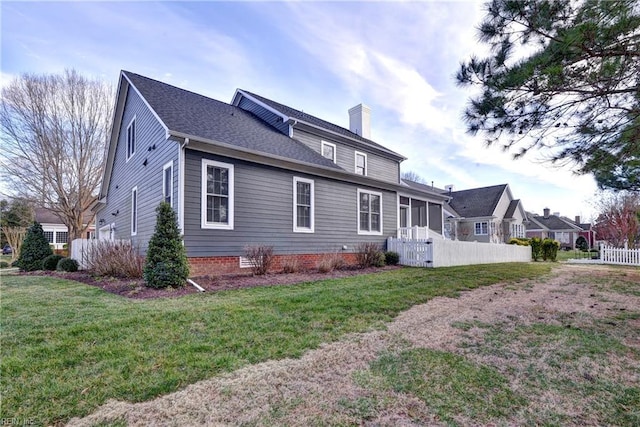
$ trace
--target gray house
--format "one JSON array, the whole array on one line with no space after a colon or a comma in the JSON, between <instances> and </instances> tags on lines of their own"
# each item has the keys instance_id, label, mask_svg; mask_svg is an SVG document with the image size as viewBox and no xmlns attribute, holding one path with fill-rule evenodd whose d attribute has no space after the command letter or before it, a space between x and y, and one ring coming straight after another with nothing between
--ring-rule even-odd
<instances>
[{"instance_id":1,"label":"gray house","mask_svg":"<svg viewBox=\"0 0 640 427\"><path fill-rule=\"evenodd\" d=\"M453 191L453 187L449 186L442 192L451 198L444 207L445 213L445 234L450 238L456 240L473 241L495 243L508 243L511 238L525 237L528 220L527 215L520 200L514 198L508 184L502 184L493 186L457 191Z\"/></svg>"},{"instance_id":2,"label":"gray house","mask_svg":"<svg viewBox=\"0 0 640 427\"><path fill-rule=\"evenodd\" d=\"M370 110L362 104L349 110L350 130L244 90L237 90L230 104L222 102L123 70L120 77L113 125L96 218L99 239L128 239L144 253L155 226L156 208L161 201L169 202L177 213L193 275L234 272L245 266L244 248L249 245L271 245L277 256L276 265L285 257L298 257L306 267L313 267L323 254L340 252L347 262L353 262L355 247L364 242L384 243L387 237L401 234L401 228L415 226L432 236L443 236L443 206L448 196L435 191L408 186L400 180L400 164L405 158L370 139Z\"/></svg>"},{"instance_id":3,"label":"gray house","mask_svg":"<svg viewBox=\"0 0 640 427\"><path fill-rule=\"evenodd\" d=\"M531 222L527 230L527 237L551 238L559 242L563 249L574 249L576 246L576 241L582 235L586 239L591 248L595 244L595 239L591 233L586 230L590 230L590 224L579 224L579 217L576 217L578 222L573 221L568 218L562 217L557 213L552 215L549 208L545 208L542 215L538 215L529 213L529 217Z\"/></svg>"}]
</instances>

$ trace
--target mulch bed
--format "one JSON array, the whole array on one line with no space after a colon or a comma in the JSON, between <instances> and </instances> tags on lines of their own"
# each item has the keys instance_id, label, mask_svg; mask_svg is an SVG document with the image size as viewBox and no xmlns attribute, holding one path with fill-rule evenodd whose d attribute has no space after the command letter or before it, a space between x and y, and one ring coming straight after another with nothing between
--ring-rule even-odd
<instances>
[{"instance_id":1,"label":"mulch bed","mask_svg":"<svg viewBox=\"0 0 640 427\"><path fill-rule=\"evenodd\" d=\"M208 292L213 292L262 286L291 285L300 283L354 276L364 274L369 274L398 269L401 266L388 266L380 268L352 269L335 270L327 273L321 273L317 271L307 271L295 273L275 273L258 276L250 274L242 274L194 277L190 278ZM23 275L50 276L76 281L100 288L107 292L134 299L177 297L190 294L198 293L197 289L189 284L181 288L154 289L145 286L144 279L124 279L109 277L96 277L85 271L73 272L38 271L19 273Z\"/></svg>"}]
</instances>

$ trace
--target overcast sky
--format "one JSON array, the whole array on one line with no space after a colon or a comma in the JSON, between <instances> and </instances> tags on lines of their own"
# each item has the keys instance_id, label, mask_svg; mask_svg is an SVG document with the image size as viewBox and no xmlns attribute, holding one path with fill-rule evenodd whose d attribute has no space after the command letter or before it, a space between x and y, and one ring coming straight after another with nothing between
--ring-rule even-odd
<instances>
[{"instance_id":1,"label":"overcast sky","mask_svg":"<svg viewBox=\"0 0 640 427\"><path fill-rule=\"evenodd\" d=\"M348 128L348 109L362 102L372 107L372 139L407 157L401 169L414 171L439 188L451 183L458 190L508 183L515 198L521 198L526 210L540 214L545 206L572 219L576 214L591 219L596 186L593 179L543 164L535 156L515 161L497 148L485 148L482 137L467 135L461 116L470 91L456 87L454 76L461 61L485 48L476 43L476 28L483 15L481 2L360 2L356 3L328 2L285 3L267 2L0 2L1 7L1 85L22 73L60 73L66 68L74 68L83 74L116 83L121 68L229 103L239 87Z\"/></svg>"}]
</instances>

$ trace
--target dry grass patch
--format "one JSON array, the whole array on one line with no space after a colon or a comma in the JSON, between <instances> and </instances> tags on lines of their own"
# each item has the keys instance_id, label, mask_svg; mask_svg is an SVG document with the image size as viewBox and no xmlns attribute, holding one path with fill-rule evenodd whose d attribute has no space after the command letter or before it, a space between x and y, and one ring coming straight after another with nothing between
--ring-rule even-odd
<instances>
[{"instance_id":1,"label":"dry grass patch","mask_svg":"<svg viewBox=\"0 0 640 427\"><path fill-rule=\"evenodd\" d=\"M640 287L635 270L568 265L557 267L553 275L542 280L523 281L516 284L500 284L461 293L459 298L439 297L403 312L385 330L350 335L339 341L305 353L301 358L267 362L246 367L222 377L200 382L180 391L151 401L135 404L112 401L87 418L73 420L72 425L89 425L125 420L128 425L170 424L203 425L487 425L640 425L640 352L636 345L640 340L640 298L635 294Z\"/></svg>"}]
</instances>

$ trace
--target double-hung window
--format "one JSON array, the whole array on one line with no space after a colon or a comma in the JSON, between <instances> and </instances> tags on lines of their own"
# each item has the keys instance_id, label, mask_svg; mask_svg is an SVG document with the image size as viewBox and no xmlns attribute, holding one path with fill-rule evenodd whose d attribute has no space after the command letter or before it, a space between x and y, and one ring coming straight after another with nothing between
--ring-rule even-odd
<instances>
[{"instance_id":1,"label":"double-hung window","mask_svg":"<svg viewBox=\"0 0 640 427\"><path fill-rule=\"evenodd\" d=\"M127 153L126 158L127 162L135 153L136 145L136 118L134 117L129 124L127 128Z\"/></svg>"},{"instance_id":2,"label":"double-hung window","mask_svg":"<svg viewBox=\"0 0 640 427\"><path fill-rule=\"evenodd\" d=\"M293 223L294 225L293 232L314 233L314 181L312 180L295 177L293 179L293 198L294 202Z\"/></svg>"},{"instance_id":3,"label":"double-hung window","mask_svg":"<svg viewBox=\"0 0 640 427\"><path fill-rule=\"evenodd\" d=\"M330 160L335 163L336 163L336 145L328 142L322 141L321 144L321 152L322 156Z\"/></svg>"},{"instance_id":4,"label":"double-hung window","mask_svg":"<svg viewBox=\"0 0 640 427\"><path fill-rule=\"evenodd\" d=\"M202 159L202 211L201 228L225 229L232 230L234 226L234 165L205 159Z\"/></svg>"},{"instance_id":5,"label":"double-hung window","mask_svg":"<svg viewBox=\"0 0 640 427\"><path fill-rule=\"evenodd\" d=\"M172 201L173 191L173 163L169 161L163 168L163 201L166 202L173 207Z\"/></svg>"},{"instance_id":6,"label":"double-hung window","mask_svg":"<svg viewBox=\"0 0 640 427\"><path fill-rule=\"evenodd\" d=\"M486 222L476 222L475 225L475 235L488 235L488 222L484 221Z\"/></svg>"},{"instance_id":7,"label":"double-hung window","mask_svg":"<svg viewBox=\"0 0 640 427\"><path fill-rule=\"evenodd\" d=\"M137 187L133 187L131 195L131 235L133 236L137 235L138 215L138 192Z\"/></svg>"},{"instance_id":8,"label":"double-hung window","mask_svg":"<svg viewBox=\"0 0 640 427\"><path fill-rule=\"evenodd\" d=\"M366 176L367 174L367 156L365 153L357 152L356 150L355 155L355 172L356 174Z\"/></svg>"},{"instance_id":9,"label":"double-hung window","mask_svg":"<svg viewBox=\"0 0 640 427\"><path fill-rule=\"evenodd\" d=\"M358 190L358 234L367 234L382 235L382 194L380 193L362 190Z\"/></svg>"}]
</instances>

